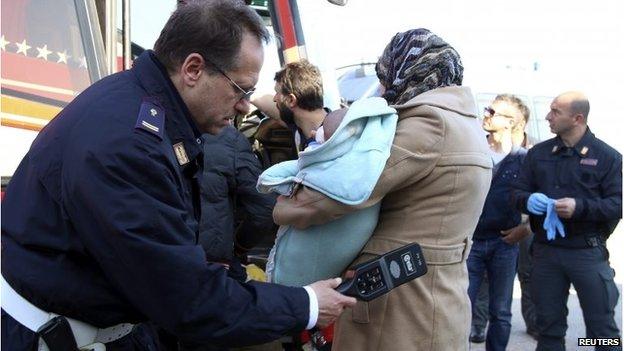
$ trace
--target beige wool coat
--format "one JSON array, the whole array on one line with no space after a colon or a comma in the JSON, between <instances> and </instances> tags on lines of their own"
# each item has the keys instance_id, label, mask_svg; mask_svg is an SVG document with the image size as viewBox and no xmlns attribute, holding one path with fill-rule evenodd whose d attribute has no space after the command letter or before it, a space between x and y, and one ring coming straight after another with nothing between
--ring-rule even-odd
<instances>
[{"instance_id":1,"label":"beige wool coat","mask_svg":"<svg viewBox=\"0 0 624 351\"><path fill-rule=\"evenodd\" d=\"M471 236L476 226L490 185L492 163L485 137L475 115L476 108L469 88L455 86L435 89L416 96L404 105L394 106L400 115L390 157L370 199L360 207L369 206L381 200L382 204L378 225L356 262L362 262L411 242L420 243L428 266L427 274L395 289L389 293L368 303L359 301L354 308L346 310L337 322L332 350L349 351L409 351L413 350L440 351L468 350L471 312L469 299L467 294L468 282L466 259L470 248ZM354 210L307 188L302 188L291 198L280 198L273 213L276 223L305 227L326 222Z\"/></svg>"}]
</instances>

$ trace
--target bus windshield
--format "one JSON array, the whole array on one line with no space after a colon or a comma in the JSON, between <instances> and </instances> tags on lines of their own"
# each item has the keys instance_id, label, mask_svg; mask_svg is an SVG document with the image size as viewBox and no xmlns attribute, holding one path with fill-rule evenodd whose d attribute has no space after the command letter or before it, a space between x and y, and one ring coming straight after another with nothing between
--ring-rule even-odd
<instances>
[{"instance_id":1,"label":"bus windshield","mask_svg":"<svg viewBox=\"0 0 624 351\"><path fill-rule=\"evenodd\" d=\"M34 130L39 130L79 93L92 83L89 73L83 38L83 34L80 29L76 6L73 0L25 0L2 2L1 46L2 72L1 78L2 96L2 125Z\"/></svg>"}]
</instances>

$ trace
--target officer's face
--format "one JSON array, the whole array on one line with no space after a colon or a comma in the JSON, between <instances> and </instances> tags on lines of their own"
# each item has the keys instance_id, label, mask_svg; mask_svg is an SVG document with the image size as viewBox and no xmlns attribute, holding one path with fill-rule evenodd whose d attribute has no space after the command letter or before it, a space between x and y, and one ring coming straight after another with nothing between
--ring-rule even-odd
<instances>
[{"instance_id":1,"label":"officer's face","mask_svg":"<svg viewBox=\"0 0 624 351\"><path fill-rule=\"evenodd\" d=\"M557 98L553 100L550 106L550 112L547 114L546 119L549 123L550 129L552 133L557 134L564 134L569 131L573 129L577 123L576 116L571 113L569 107L569 103L565 99Z\"/></svg>"},{"instance_id":2,"label":"officer's face","mask_svg":"<svg viewBox=\"0 0 624 351\"><path fill-rule=\"evenodd\" d=\"M262 45L255 37L246 33L243 37L240 51L238 68L223 73L215 72L210 74L206 71L201 76L197 85L192 93L187 95L185 101L196 123L201 131L212 134L217 134L225 127L232 124L234 117L238 114L247 114L250 109L250 104L243 91L248 91L253 89L257 82L264 58Z\"/></svg>"}]
</instances>

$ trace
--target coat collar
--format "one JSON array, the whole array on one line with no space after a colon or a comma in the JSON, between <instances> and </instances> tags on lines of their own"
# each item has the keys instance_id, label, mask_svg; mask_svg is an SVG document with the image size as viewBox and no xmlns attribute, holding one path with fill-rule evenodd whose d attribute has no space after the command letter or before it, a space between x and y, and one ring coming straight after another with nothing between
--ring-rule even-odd
<instances>
[{"instance_id":1,"label":"coat collar","mask_svg":"<svg viewBox=\"0 0 624 351\"><path fill-rule=\"evenodd\" d=\"M447 110L469 117L477 118L476 113L476 108L470 88L463 86L450 86L435 89L428 91L416 96L404 104L390 106L401 112L406 112L400 110L407 110L418 107L422 105L426 105L438 107L442 109ZM400 113L399 116L408 116L412 113Z\"/></svg>"},{"instance_id":2,"label":"coat collar","mask_svg":"<svg viewBox=\"0 0 624 351\"><path fill-rule=\"evenodd\" d=\"M201 135L191 116L190 112L178 92L170 78L164 66L159 62L152 50L147 50L134 61L132 70L151 99L158 101L165 111L165 130L171 141L177 156L181 152L185 152L188 162L180 162L180 156L177 157L179 162L185 169L187 163L192 164L195 159L202 156Z\"/></svg>"},{"instance_id":3,"label":"coat collar","mask_svg":"<svg viewBox=\"0 0 624 351\"><path fill-rule=\"evenodd\" d=\"M558 135L555 139L555 143L551 151L552 154L559 154L567 152L574 152L583 158L587 156L594 142L595 136L588 127L586 131L583 136L575 146L568 148L564 143L562 139ZM566 151L570 149L572 151Z\"/></svg>"}]
</instances>

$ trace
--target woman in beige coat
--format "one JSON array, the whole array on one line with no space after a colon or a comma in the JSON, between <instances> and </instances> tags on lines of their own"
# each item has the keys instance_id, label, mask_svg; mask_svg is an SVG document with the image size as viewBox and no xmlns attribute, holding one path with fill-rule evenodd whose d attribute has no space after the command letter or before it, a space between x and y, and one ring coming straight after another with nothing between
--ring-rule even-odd
<instances>
[{"instance_id":1,"label":"woman in beige coat","mask_svg":"<svg viewBox=\"0 0 624 351\"><path fill-rule=\"evenodd\" d=\"M382 201L380 217L376 230L355 263L361 262L411 242L421 244L428 267L427 274L368 303L359 301L354 308L343 313L336 326L333 349L349 351L376 350L410 351L415 350L468 350L471 310L467 293L468 279L465 261L470 247L470 239L479 217L490 183L492 166L485 137L476 119L476 109L470 89L461 86L463 69L459 56L453 48L428 30L416 29L395 35L386 48L376 67L378 77L385 89L384 97L400 114L390 157L370 199L361 208ZM324 223L356 209L336 202L307 188L302 188L291 198L280 198L273 214L277 224L301 227Z\"/></svg>"}]
</instances>

